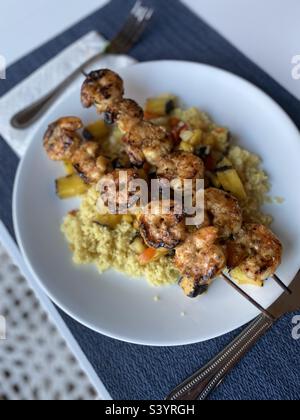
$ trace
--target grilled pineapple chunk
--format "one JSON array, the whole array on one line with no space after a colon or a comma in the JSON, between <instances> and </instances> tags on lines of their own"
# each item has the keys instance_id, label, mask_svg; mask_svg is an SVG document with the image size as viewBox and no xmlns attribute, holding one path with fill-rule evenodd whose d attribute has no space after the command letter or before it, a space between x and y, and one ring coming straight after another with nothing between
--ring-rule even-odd
<instances>
[{"instance_id":1,"label":"grilled pineapple chunk","mask_svg":"<svg viewBox=\"0 0 300 420\"><path fill-rule=\"evenodd\" d=\"M194 151L194 146L184 141L182 141L179 146L179 150L182 151L190 153L193 153Z\"/></svg>"},{"instance_id":2,"label":"grilled pineapple chunk","mask_svg":"<svg viewBox=\"0 0 300 420\"><path fill-rule=\"evenodd\" d=\"M130 244L130 249L137 254L140 255L147 249L147 247L144 242L142 238L138 237Z\"/></svg>"},{"instance_id":3,"label":"grilled pineapple chunk","mask_svg":"<svg viewBox=\"0 0 300 420\"><path fill-rule=\"evenodd\" d=\"M106 137L110 134L110 130L106 123L102 120L99 120L87 126L84 131L84 137L88 140L100 140Z\"/></svg>"},{"instance_id":4,"label":"grilled pineapple chunk","mask_svg":"<svg viewBox=\"0 0 300 420\"><path fill-rule=\"evenodd\" d=\"M225 157L218 165L216 171L218 180L222 187L227 191L231 193L235 196L240 200L246 200L247 196L245 189L241 180L237 172L233 167L231 162Z\"/></svg>"},{"instance_id":5,"label":"grilled pineapple chunk","mask_svg":"<svg viewBox=\"0 0 300 420\"><path fill-rule=\"evenodd\" d=\"M123 217L122 215L106 214L101 215L99 214L95 220L94 223L95 223L99 225L104 226L109 228L114 229L122 222Z\"/></svg>"},{"instance_id":6,"label":"grilled pineapple chunk","mask_svg":"<svg viewBox=\"0 0 300 420\"><path fill-rule=\"evenodd\" d=\"M84 183L84 182L77 174L73 174L65 177L60 178L56 180L56 193L60 199L66 199L71 198L82 195L82 194L86 193L88 189L88 185Z\"/></svg>"},{"instance_id":7,"label":"grilled pineapple chunk","mask_svg":"<svg viewBox=\"0 0 300 420\"><path fill-rule=\"evenodd\" d=\"M145 113L147 114L159 116L163 117L164 116L168 115L175 109L176 103L176 97L173 95L163 95L155 98L151 98L147 100L145 108Z\"/></svg>"},{"instance_id":8,"label":"grilled pineapple chunk","mask_svg":"<svg viewBox=\"0 0 300 420\"><path fill-rule=\"evenodd\" d=\"M201 144L202 135L202 131L199 129L195 129L194 131L188 130L182 131L182 133L180 135L181 140L193 146L197 146L200 144Z\"/></svg>"},{"instance_id":9,"label":"grilled pineapple chunk","mask_svg":"<svg viewBox=\"0 0 300 420\"><path fill-rule=\"evenodd\" d=\"M65 171L67 176L69 176L75 174L76 172L71 162L65 161L64 164Z\"/></svg>"},{"instance_id":10,"label":"grilled pineapple chunk","mask_svg":"<svg viewBox=\"0 0 300 420\"><path fill-rule=\"evenodd\" d=\"M255 280L250 278L238 267L237 267L230 272L231 277L239 283L237 284L244 285L252 285L258 287L262 287L264 286L264 282L261 280Z\"/></svg>"}]
</instances>

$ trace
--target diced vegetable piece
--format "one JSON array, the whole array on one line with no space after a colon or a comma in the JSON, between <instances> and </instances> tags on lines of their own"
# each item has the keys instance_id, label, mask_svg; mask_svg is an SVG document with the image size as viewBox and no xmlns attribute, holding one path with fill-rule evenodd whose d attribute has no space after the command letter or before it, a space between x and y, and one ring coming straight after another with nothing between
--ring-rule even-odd
<instances>
[{"instance_id":1,"label":"diced vegetable piece","mask_svg":"<svg viewBox=\"0 0 300 420\"><path fill-rule=\"evenodd\" d=\"M129 223L129 224L133 224L134 222L134 217L132 215L128 214L129 215L124 215L123 217L123 221Z\"/></svg>"},{"instance_id":2,"label":"diced vegetable piece","mask_svg":"<svg viewBox=\"0 0 300 420\"><path fill-rule=\"evenodd\" d=\"M115 127L114 128L112 133L112 137L111 138L117 143L121 142L122 138L123 140L124 134L117 126Z\"/></svg>"},{"instance_id":3,"label":"diced vegetable piece","mask_svg":"<svg viewBox=\"0 0 300 420\"><path fill-rule=\"evenodd\" d=\"M169 253L169 251L165 249L158 249L148 248L140 255L139 260L139 261L141 265L145 265L151 262L156 261Z\"/></svg>"},{"instance_id":4,"label":"diced vegetable piece","mask_svg":"<svg viewBox=\"0 0 300 420\"><path fill-rule=\"evenodd\" d=\"M193 131L189 130L185 130L180 133L180 137L183 142L185 142L189 143L191 139L193 136Z\"/></svg>"},{"instance_id":5,"label":"diced vegetable piece","mask_svg":"<svg viewBox=\"0 0 300 420\"><path fill-rule=\"evenodd\" d=\"M230 272L231 277L239 283L237 284L244 285L252 285L258 287L262 287L264 286L264 282L261 280L255 280L248 277L241 269L237 267Z\"/></svg>"},{"instance_id":6,"label":"diced vegetable piece","mask_svg":"<svg viewBox=\"0 0 300 420\"><path fill-rule=\"evenodd\" d=\"M231 193L239 199L244 201L247 197L245 189L241 180L237 172L233 167L231 162L225 157L217 166L216 173L217 171L217 177L222 187L227 191Z\"/></svg>"},{"instance_id":7,"label":"diced vegetable piece","mask_svg":"<svg viewBox=\"0 0 300 420\"><path fill-rule=\"evenodd\" d=\"M229 144L230 138L230 134L229 132L226 128L216 127L209 131L203 138L203 142L205 145L209 145L215 149L220 151L224 153L226 150Z\"/></svg>"},{"instance_id":8,"label":"diced vegetable piece","mask_svg":"<svg viewBox=\"0 0 300 420\"><path fill-rule=\"evenodd\" d=\"M139 222L137 217L134 221L133 225L134 229L139 230Z\"/></svg>"},{"instance_id":9,"label":"diced vegetable piece","mask_svg":"<svg viewBox=\"0 0 300 420\"><path fill-rule=\"evenodd\" d=\"M182 277L179 282L179 285L182 289L185 295L190 298L195 298L198 296L202 295L208 291L209 285L198 285L195 281L194 279L186 277Z\"/></svg>"},{"instance_id":10,"label":"diced vegetable piece","mask_svg":"<svg viewBox=\"0 0 300 420\"><path fill-rule=\"evenodd\" d=\"M201 143L202 135L202 131L199 129L197 129L192 131L190 130L184 130L180 133L180 137L182 141L187 143L193 146L196 146L200 144Z\"/></svg>"},{"instance_id":11,"label":"diced vegetable piece","mask_svg":"<svg viewBox=\"0 0 300 420\"><path fill-rule=\"evenodd\" d=\"M220 171L224 169L225 168L233 168L232 162L226 157L223 157L221 161L219 162L217 166L218 170L220 170Z\"/></svg>"},{"instance_id":12,"label":"diced vegetable piece","mask_svg":"<svg viewBox=\"0 0 300 420\"><path fill-rule=\"evenodd\" d=\"M88 189L88 185L84 183L84 182L77 174L73 174L56 180L56 192L59 198L62 199L66 199L78 196L83 194L87 192Z\"/></svg>"},{"instance_id":13,"label":"diced vegetable piece","mask_svg":"<svg viewBox=\"0 0 300 420\"><path fill-rule=\"evenodd\" d=\"M173 126L170 127L173 127L171 133L173 140L176 145L180 144L182 141L181 137L180 136L183 131L185 131L189 130L189 129L188 125L181 121L179 121L177 125Z\"/></svg>"},{"instance_id":14,"label":"diced vegetable piece","mask_svg":"<svg viewBox=\"0 0 300 420\"><path fill-rule=\"evenodd\" d=\"M99 120L87 126L84 131L85 132L87 137L88 137L88 132L91 136L91 137L85 139L90 140L99 140L106 137L110 134L110 130L106 123L102 120Z\"/></svg>"},{"instance_id":15,"label":"diced vegetable piece","mask_svg":"<svg viewBox=\"0 0 300 420\"><path fill-rule=\"evenodd\" d=\"M247 197L247 195L241 180L236 170L234 169L228 169L223 172L218 172L217 175L218 180L223 188L227 191L231 193L239 199L244 201Z\"/></svg>"},{"instance_id":16,"label":"diced vegetable piece","mask_svg":"<svg viewBox=\"0 0 300 420\"><path fill-rule=\"evenodd\" d=\"M76 169L75 171L73 164L67 161L64 162L64 166L66 174L67 175L72 175L76 173Z\"/></svg>"},{"instance_id":17,"label":"diced vegetable piece","mask_svg":"<svg viewBox=\"0 0 300 420\"><path fill-rule=\"evenodd\" d=\"M163 116L169 115L175 108L176 104L176 97L173 95L161 95L163 96L148 99L146 103L145 112L146 116L150 114L150 115Z\"/></svg>"},{"instance_id":18,"label":"diced vegetable piece","mask_svg":"<svg viewBox=\"0 0 300 420\"><path fill-rule=\"evenodd\" d=\"M156 250L152 248L147 248L139 257L139 262L141 265L145 265L149 263L155 259L156 254Z\"/></svg>"},{"instance_id":19,"label":"diced vegetable piece","mask_svg":"<svg viewBox=\"0 0 300 420\"><path fill-rule=\"evenodd\" d=\"M193 135L191 139L190 138L190 143L195 146L199 145L201 143L202 137L202 130L200 129L195 129L193 133Z\"/></svg>"},{"instance_id":20,"label":"diced vegetable piece","mask_svg":"<svg viewBox=\"0 0 300 420\"><path fill-rule=\"evenodd\" d=\"M179 150L186 152L188 152L193 153L194 151L194 146L186 142L182 141L179 146Z\"/></svg>"},{"instance_id":21,"label":"diced vegetable piece","mask_svg":"<svg viewBox=\"0 0 300 420\"><path fill-rule=\"evenodd\" d=\"M147 248L147 247L144 242L142 238L136 238L130 246L130 249L134 252L139 255L143 254L143 253Z\"/></svg>"},{"instance_id":22,"label":"diced vegetable piece","mask_svg":"<svg viewBox=\"0 0 300 420\"><path fill-rule=\"evenodd\" d=\"M157 249L157 254L156 258L158 259L162 257L162 256L166 256L166 255L170 254L170 250L168 250L164 248L159 248L161 249Z\"/></svg>"},{"instance_id":23,"label":"diced vegetable piece","mask_svg":"<svg viewBox=\"0 0 300 420\"><path fill-rule=\"evenodd\" d=\"M95 220L94 222L99 225L107 227L113 229L117 227L122 221L123 217L122 215L105 214L101 215L99 214Z\"/></svg>"},{"instance_id":24,"label":"diced vegetable piece","mask_svg":"<svg viewBox=\"0 0 300 420\"><path fill-rule=\"evenodd\" d=\"M229 144L231 136L230 137L230 133L228 129L223 127L216 127L212 132L212 134L215 138L216 139L217 149L224 151L226 150Z\"/></svg>"}]
</instances>

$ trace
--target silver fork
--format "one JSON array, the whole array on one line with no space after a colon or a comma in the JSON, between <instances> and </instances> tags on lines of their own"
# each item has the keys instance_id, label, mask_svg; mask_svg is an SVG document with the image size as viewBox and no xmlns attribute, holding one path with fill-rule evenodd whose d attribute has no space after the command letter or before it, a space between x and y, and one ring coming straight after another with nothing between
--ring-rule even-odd
<instances>
[{"instance_id":1,"label":"silver fork","mask_svg":"<svg viewBox=\"0 0 300 420\"><path fill-rule=\"evenodd\" d=\"M215 390L232 370L258 341L283 315L300 310L300 271L290 286L291 295L285 293L268 309L268 313L272 315L271 317L264 313L257 318L230 344L217 356L203 368L198 371L175 389L165 400L180 400L184 401L193 400L206 400L211 393Z\"/></svg>"},{"instance_id":2,"label":"silver fork","mask_svg":"<svg viewBox=\"0 0 300 420\"><path fill-rule=\"evenodd\" d=\"M17 114L12 117L11 124L15 129L23 129L28 127L38 120L49 108L57 98L62 91L77 77L80 72L84 73L84 69L98 57L105 53L116 54L125 54L136 44L144 32L154 12L155 11L151 8L143 6L142 1L137 1L131 11L121 30L109 44L103 52L98 53L82 65L55 88L44 96L17 113Z\"/></svg>"}]
</instances>

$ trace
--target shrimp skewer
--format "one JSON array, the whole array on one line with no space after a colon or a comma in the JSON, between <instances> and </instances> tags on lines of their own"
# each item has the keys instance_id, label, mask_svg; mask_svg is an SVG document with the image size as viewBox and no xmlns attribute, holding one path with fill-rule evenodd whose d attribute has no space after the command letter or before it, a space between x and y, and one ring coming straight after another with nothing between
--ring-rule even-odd
<instances>
[{"instance_id":1,"label":"shrimp skewer","mask_svg":"<svg viewBox=\"0 0 300 420\"><path fill-rule=\"evenodd\" d=\"M81 91L81 98L83 106L88 108L94 105L99 113L104 113L105 119L110 124L116 122L120 129L125 135L124 140L125 148L133 165L142 166L146 161L152 165L156 166L161 157L171 152L173 145L171 138L163 127L158 127L148 121L144 121L144 113L141 107L135 101L128 99L124 99L124 85L122 79L115 73L110 70L105 69L90 73L83 84Z\"/></svg>"}]
</instances>

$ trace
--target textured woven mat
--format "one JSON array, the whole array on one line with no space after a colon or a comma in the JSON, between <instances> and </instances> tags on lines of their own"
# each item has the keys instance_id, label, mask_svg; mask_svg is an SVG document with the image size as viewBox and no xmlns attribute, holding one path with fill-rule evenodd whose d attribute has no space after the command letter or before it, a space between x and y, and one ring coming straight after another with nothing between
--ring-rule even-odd
<instances>
[{"instance_id":1,"label":"textured woven mat","mask_svg":"<svg viewBox=\"0 0 300 420\"><path fill-rule=\"evenodd\" d=\"M176 348L154 348L131 345L112 340L88 330L62 313L63 317L114 399L161 399L177 384L200 367L225 346L237 333L233 333L209 342L191 346ZM158 9L152 25L148 30L143 39L132 51L132 55L140 61L159 59L181 59L208 63L228 70L247 79L261 88L276 100L289 114L300 128L300 108L297 100L217 33L176 0L150 0L146 2L152 4ZM273 329L245 359L214 395L213 399L299 399L300 395L299 355L300 343L291 338L292 320L291 316L286 316ZM108 39L112 37L121 24L133 3L131 0L114 0L105 7L39 49L10 68L7 83L1 84L0 94L6 91L66 46L92 29L98 29ZM11 195L13 180L18 161L3 140L0 144L0 185L1 197L0 216L13 234L11 215Z\"/></svg>"}]
</instances>

